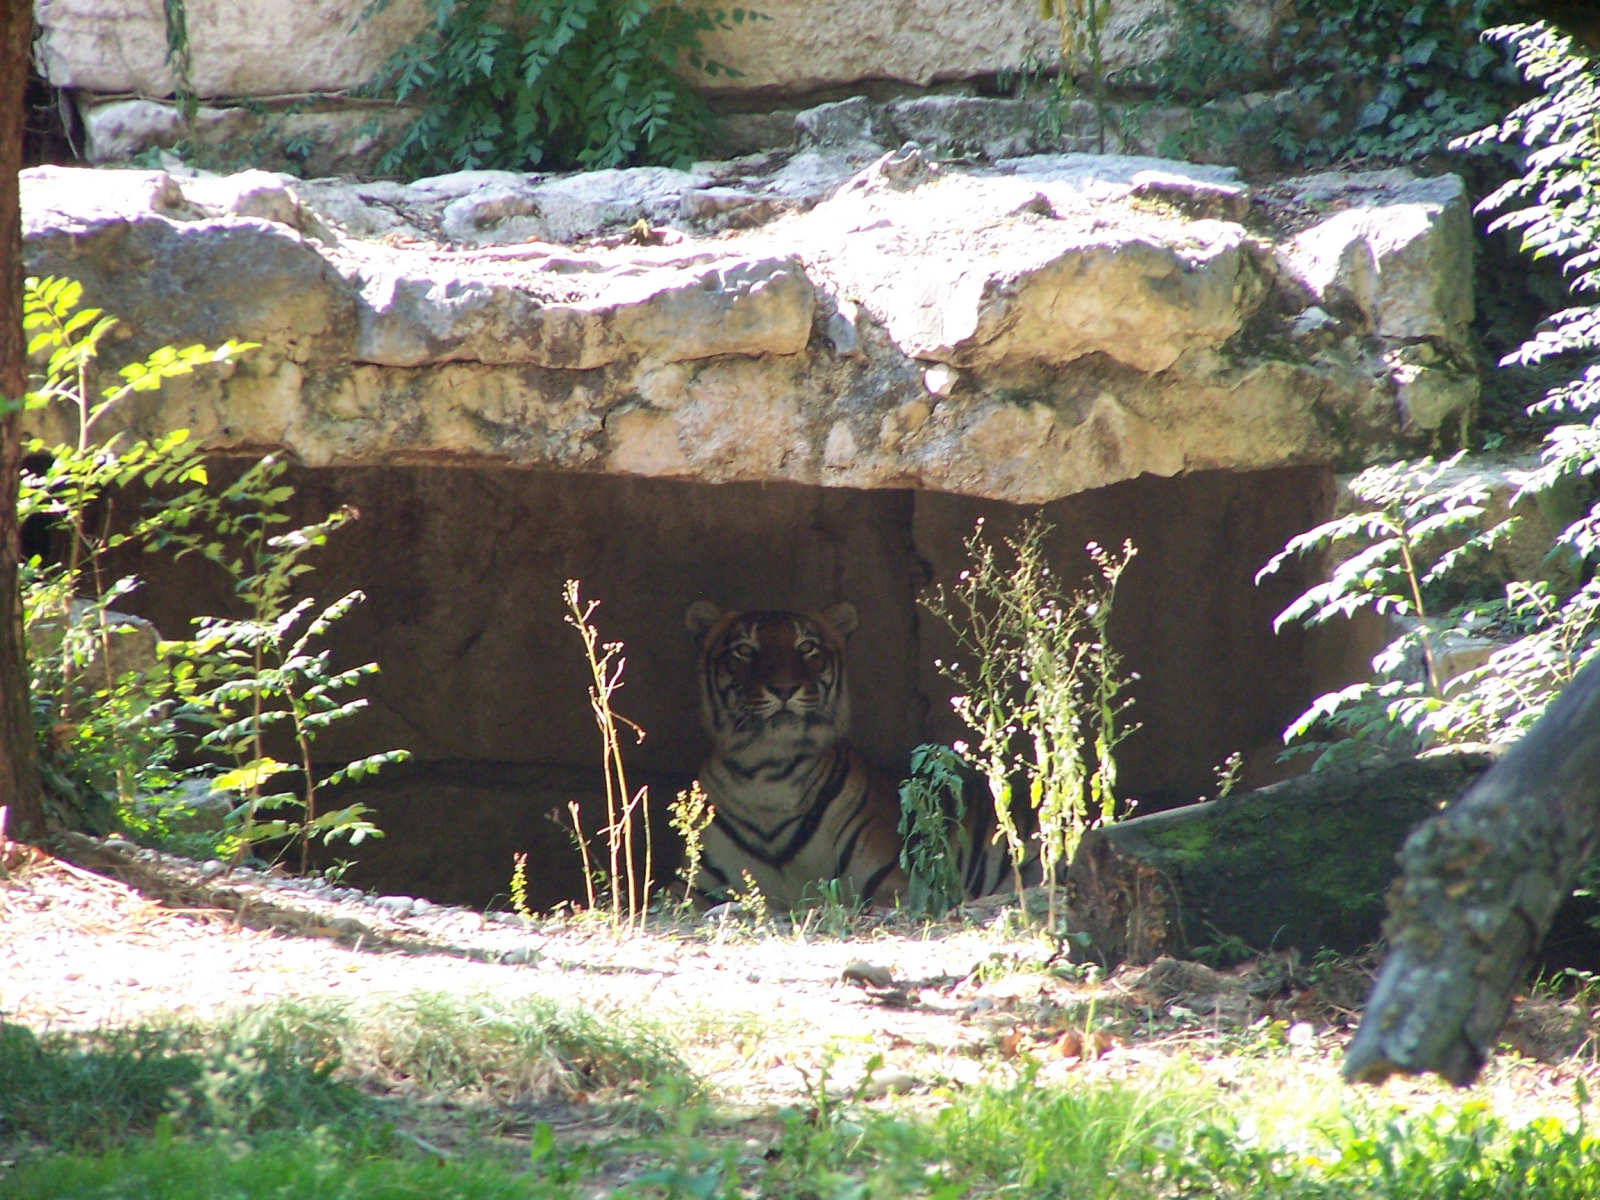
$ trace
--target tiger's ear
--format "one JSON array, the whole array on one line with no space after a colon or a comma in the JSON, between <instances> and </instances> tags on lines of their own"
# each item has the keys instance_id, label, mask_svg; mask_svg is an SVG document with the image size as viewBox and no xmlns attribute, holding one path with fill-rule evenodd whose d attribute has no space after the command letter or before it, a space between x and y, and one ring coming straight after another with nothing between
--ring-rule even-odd
<instances>
[{"instance_id":1,"label":"tiger's ear","mask_svg":"<svg viewBox=\"0 0 1600 1200\"><path fill-rule=\"evenodd\" d=\"M857 629L859 622L857 609L852 603L845 601L829 606L822 614L827 623L842 637L846 638Z\"/></svg>"},{"instance_id":2,"label":"tiger's ear","mask_svg":"<svg viewBox=\"0 0 1600 1200\"><path fill-rule=\"evenodd\" d=\"M688 605L685 615L685 624L697 644L703 642L708 631L723 613L720 607L712 601L701 598Z\"/></svg>"}]
</instances>

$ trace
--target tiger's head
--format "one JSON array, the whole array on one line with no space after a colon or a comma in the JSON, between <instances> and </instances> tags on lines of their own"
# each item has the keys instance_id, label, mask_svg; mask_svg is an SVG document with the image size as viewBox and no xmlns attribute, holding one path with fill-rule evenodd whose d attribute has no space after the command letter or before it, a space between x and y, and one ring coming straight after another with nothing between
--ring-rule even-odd
<instances>
[{"instance_id":1,"label":"tiger's head","mask_svg":"<svg viewBox=\"0 0 1600 1200\"><path fill-rule=\"evenodd\" d=\"M845 639L857 626L857 609L844 601L819 614L784 611L724 611L706 599L689 605L685 622L700 647L701 719L717 754L728 755L759 745L763 752L776 749L775 742L794 753L824 748L848 734L850 707L844 664Z\"/></svg>"}]
</instances>

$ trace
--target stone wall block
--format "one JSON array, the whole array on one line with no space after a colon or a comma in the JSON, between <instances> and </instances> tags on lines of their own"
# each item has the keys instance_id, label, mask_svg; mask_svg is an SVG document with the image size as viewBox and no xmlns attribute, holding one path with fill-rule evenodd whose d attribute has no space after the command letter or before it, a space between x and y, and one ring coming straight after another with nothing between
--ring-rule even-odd
<instances>
[{"instance_id":1,"label":"stone wall block","mask_svg":"<svg viewBox=\"0 0 1600 1200\"><path fill-rule=\"evenodd\" d=\"M359 20L366 0L274 0L246 5L215 0L185 0L190 51L190 84L198 97L260 97L350 89L369 80L392 51L422 28L427 18L422 0L393 0L369 21ZM43 74L54 86L100 93L133 93L153 97L173 95L176 85L167 61L166 27L162 0L35 0L39 33L36 52Z\"/></svg>"},{"instance_id":2,"label":"stone wall block","mask_svg":"<svg viewBox=\"0 0 1600 1200\"><path fill-rule=\"evenodd\" d=\"M1240 273L1245 269L1236 233L1208 246L1181 249L1156 243L1140 235L1112 233L1060 247L1030 263L948 260L900 280L885 280L884 295L873 298L891 336L913 357L972 367L1030 360L1064 365L1096 352L1144 372L1166 370L1190 346L1219 344L1235 334L1242 321Z\"/></svg>"},{"instance_id":3,"label":"stone wall block","mask_svg":"<svg viewBox=\"0 0 1600 1200\"><path fill-rule=\"evenodd\" d=\"M1294 181L1302 200L1341 207L1326 219L1290 239L1284 248L1289 269L1298 272L1318 296L1332 303L1353 302L1379 337L1411 340L1431 338L1463 346L1473 310L1471 215L1463 182L1453 175L1414 179L1402 171L1387 171L1354 176L1337 174Z\"/></svg>"},{"instance_id":4,"label":"stone wall block","mask_svg":"<svg viewBox=\"0 0 1600 1200\"><path fill-rule=\"evenodd\" d=\"M1054 24L1039 18L1037 3L1022 0L893 0L865 5L846 0L766 0L751 6L764 17L709 34L703 41L708 57L735 69L740 74L707 78L704 85L730 91L802 94L848 81L891 80L921 85L988 74L1053 54L1058 40Z\"/></svg>"},{"instance_id":5,"label":"stone wall block","mask_svg":"<svg viewBox=\"0 0 1600 1200\"><path fill-rule=\"evenodd\" d=\"M798 354L810 338L815 295L803 267L793 259L736 261L701 270L651 272L629 280L602 297L576 302L555 301L510 283L373 274L366 282L357 319L356 354L360 362L396 367L463 361L495 365L529 365L568 370L590 370L636 357L675 362L732 354Z\"/></svg>"},{"instance_id":6,"label":"stone wall block","mask_svg":"<svg viewBox=\"0 0 1600 1200\"><path fill-rule=\"evenodd\" d=\"M895 101L885 107L897 144L907 141L953 154L980 152L989 158L1010 158L1050 151L1058 148L1043 131L1043 107L1031 101L964 96L934 95Z\"/></svg>"}]
</instances>

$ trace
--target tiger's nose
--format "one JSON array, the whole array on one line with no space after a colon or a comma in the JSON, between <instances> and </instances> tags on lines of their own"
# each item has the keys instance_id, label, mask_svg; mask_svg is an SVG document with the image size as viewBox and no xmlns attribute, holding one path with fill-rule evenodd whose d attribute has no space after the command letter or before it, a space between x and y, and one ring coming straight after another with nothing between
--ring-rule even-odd
<instances>
[{"instance_id":1,"label":"tiger's nose","mask_svg":"<svg viewBox=\"0 0 1600 1200\"><path fill-rule=\"evenodd\" d=\"M786 703L799 689L799 684L781 683L769 683L768 688L779 701Z\"/></svg>"}]
</instances>

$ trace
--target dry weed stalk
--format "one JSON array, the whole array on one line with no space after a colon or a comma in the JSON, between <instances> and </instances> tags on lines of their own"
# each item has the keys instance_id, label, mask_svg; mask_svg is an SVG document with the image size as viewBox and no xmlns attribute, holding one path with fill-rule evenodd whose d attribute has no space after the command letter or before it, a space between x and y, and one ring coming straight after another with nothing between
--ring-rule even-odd
<instances>
[{"instance_id":1,"label":"dry weed stalk","mask_svg":"<svg viewBox=\"0 0 1600 1200\"><path fill-rule=\"evenodd\" d=\"M563 591L568 610L566 619L582 637L592 680L589 693L592 712L601 734L606 803L606 823L599 832L605 837L609 866L608 888L613 929L641 930L648 911L648 895L653 866L653 850L648 809L648 787L630 792L621 747L621 728L630 730L637 745L645 736L643 728L614 711L611 699L621 686L625 662L622 642L602 642L591 618L599 602L581 600L579 580L566 579ZM583 858L589 907L594 908L595 898L585 839L579 820L578 806L574 803L570 809ZM634 814L638 813L642 830L644 859L642 876L637 868ZM626 911L622 903L626 889Z\"/></svg>"}]
</instances>

